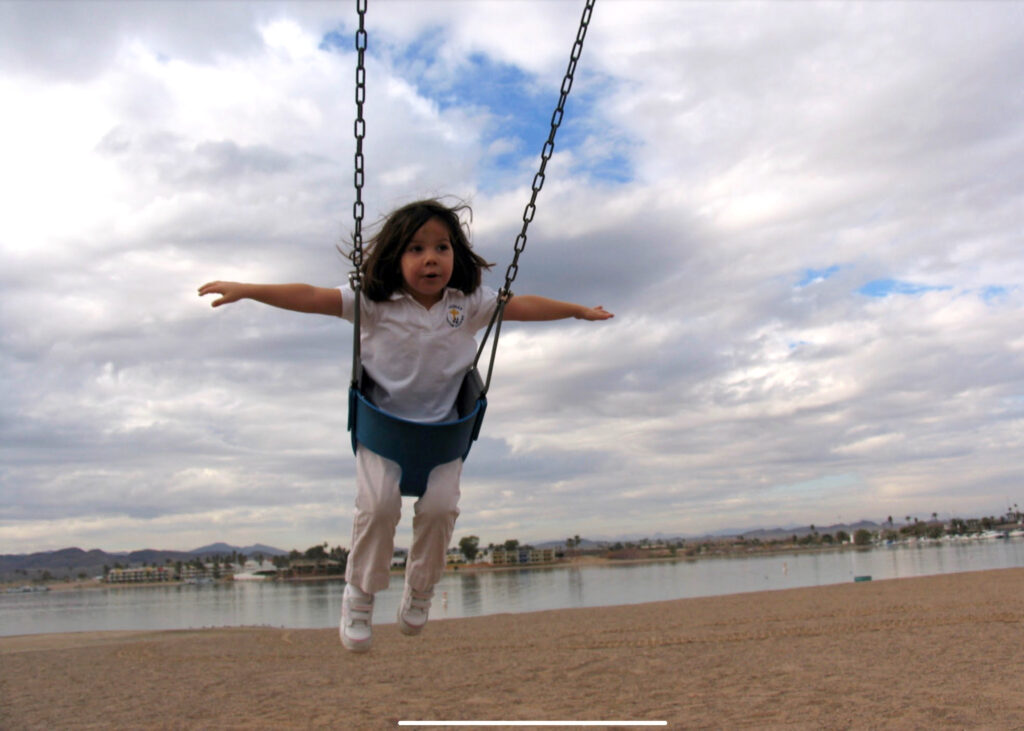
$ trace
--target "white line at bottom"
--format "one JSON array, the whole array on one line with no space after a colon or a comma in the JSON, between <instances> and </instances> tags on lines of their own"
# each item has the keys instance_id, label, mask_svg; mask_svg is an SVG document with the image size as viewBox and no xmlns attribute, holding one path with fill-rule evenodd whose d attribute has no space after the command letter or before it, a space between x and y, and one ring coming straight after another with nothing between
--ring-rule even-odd
<instances>
[{"instance_id":1,"label":"white line at bottom","mask_svg":"<svg viewBox=\"0 0 1024 731\"><path fill-rule=\"evenodd\" d=\"M398 726L568 726L585 727L589 726L602 727L616 726L621 727L640 727L667 726L667 721L508 721L501 721L492 720L488 721L399 721Z\"/></svg>"}]
</instances>

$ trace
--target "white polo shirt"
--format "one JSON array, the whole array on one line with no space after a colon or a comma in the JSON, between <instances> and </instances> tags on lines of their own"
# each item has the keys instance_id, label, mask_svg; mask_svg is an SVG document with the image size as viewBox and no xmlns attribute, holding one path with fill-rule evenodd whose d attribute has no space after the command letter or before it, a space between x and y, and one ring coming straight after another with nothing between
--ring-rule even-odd
<instances>
[{"instance_id":1,"label":"white polo shirt","mask_svg":"<svg viewBox=\"0 0 1024 731\"><path fill-rule=\"evenodd\" d=\"M387 302L373 302L363 295L361 303L361 356L363 368L376 384L369 397L382 410L406 419L425 422L443 421L455 417L454 406L463 377L473 364L477 347L474 335L489 322L497 303L497 293L488 287L480 287L469 296L456 289L446 288L440 301L428 310L407 293L397 291ZM349 285L340 286L344 319L353 321L355 307L354 294Z\"/></svg>"}]
</instances>

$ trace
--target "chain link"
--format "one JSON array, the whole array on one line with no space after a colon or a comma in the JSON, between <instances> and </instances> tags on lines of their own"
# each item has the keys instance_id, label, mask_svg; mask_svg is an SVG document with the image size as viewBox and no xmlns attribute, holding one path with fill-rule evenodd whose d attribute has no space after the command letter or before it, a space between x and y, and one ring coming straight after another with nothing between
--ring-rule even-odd
<instances>
[{"instance_id":1,"label":"chain link","mask_svg":"<svg viewBox=\"0 0 1024 731\"><path fill-rule=\"evenodd\" d=\"M546 167L554 151L555 136L564 116L564 107L572 87L576 67L582 51L584 41L588 28L595 0L586 0L576 39L571 52L570 59L562 84L558 103L552 115L549 135L542 149L540 167L533 180L531 197L524 210L522 228L514 243L514 256L506 271L505 283L500 292L501 298L505 302L511 295L511 286L518 273L518 261L527 243L527 229L536 212L536 200L544 184Z\"/></svg>"},{"instance_id":2,"label":"chain link","mask_svg":"<svg viewBox=\"0 0 1024 731\"><path fill-rule=\"evenodd\" d=\"M363 141L365 137L366 127L363 111L366 94L365 52L367 47L367 33L365 29L365 16L367 8L367 0L356 0L359 23L355 36L355 46L357 53L357 65L355 79L356 118L354 124L354 134L356 142L354 160L354 177L355 199L353 206L353 216L354 222L351 259L354 266L348 277L354 294L353 331L353 361L351 381L353 387L357 387L361 379L361 296L363 257L362 222L364 213L362 190L364 182L364 166Z\"/></svg>"},{"instance_id":3,"label":"chain link","mask_svg":"<svg viewBox=\"0 0 1024 731\"><path fill-rule=\"evenodd\" d=\"M367 8L367 0L357 0L356 5L359 18L359 25L355 35L355 47L357 51L357 64L355 82L356 118L354 124L354 134L356 142L354 161L354 175L355 201L353 205L353 216L354 220L352 258L354 269L353 275L356 284L361 284L363 258L362 223L364 212L364 206L362 198L362 190L364 182L364 163L363 144L366 128L363 110L366 94L365 52L367 47L367 33L365 29L365 16Z\"/></svg>"}]
</instances>

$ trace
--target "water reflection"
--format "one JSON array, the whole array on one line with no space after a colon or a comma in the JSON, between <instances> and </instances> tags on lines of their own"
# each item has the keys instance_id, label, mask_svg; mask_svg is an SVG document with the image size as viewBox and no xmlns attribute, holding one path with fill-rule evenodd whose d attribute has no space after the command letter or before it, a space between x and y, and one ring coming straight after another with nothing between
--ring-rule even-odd
<instances>
[{"instance_id":1,"label":"water reflection","mask_svg":"<svg viewBox=\"0 0 1024 731\"><path fill-rule=\"evenodd\" d=\"M489 572L462 571L446 575L436 588L433 618L459 617L577 607L606 606L693 597L843 583L862 575L880 579L1024 566L1024 540L1003 540L963 544L784 554L760 557L681 560L661 563L513 569ZM232 626L275 626L295 628L335 627L340 611L343 582L322 583L237 582L233 584L138 587L108 587L97 590L0 595L0 635L98 630L148 630ZM375 624L393 623L402 591L402 578L396 575L390 588L376 595Z\"/></svg>"},{"instance_id":2,"label":"water reflection","mask_svg":"<svg viewBox=\"0 0 1024 731\"><path fill-rule=\"evenodd\" d=\"M459 589L459 610L462 616L474 616L480 614L483 603L482 589L479 574L470 572L460 574Z\"/></svg>"},{"instance_id":3,"label":"water reflection","mask_svg":"<svg viewBox=\"0 0 1024 731\"><path fill-rule=\"evenodd\" d=\"M584 586L583 575L578 567L573 567L568 570L568 578L569 594L574 606L581 606L583 599L583 588Z\"/></svg>"}]
</instances>

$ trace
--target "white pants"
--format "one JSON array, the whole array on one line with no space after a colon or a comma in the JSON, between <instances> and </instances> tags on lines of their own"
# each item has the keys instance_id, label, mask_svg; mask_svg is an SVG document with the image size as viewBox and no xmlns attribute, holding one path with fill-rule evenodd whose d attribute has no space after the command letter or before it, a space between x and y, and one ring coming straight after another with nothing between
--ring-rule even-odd
<instances>
[{"instance_id":1,"label":"white pants","mask_svg":"<svg viewBox=\"0 0 1024 731\"><path fill-rule=\"evenodd\" d=\"M395 533L400 518L402 499L399 489L401 471L398 464L359 445L356 454L356 496L351 545L346 572L346 581L371 594L388 588ZM413 538L406 565L406 584L420 592L430 592L441 577L446 563L446 554L459 513L460 483L463 460L457 459L435 467L430 473L425 494L414 503Z\"/></svg>"}]
</instances>

